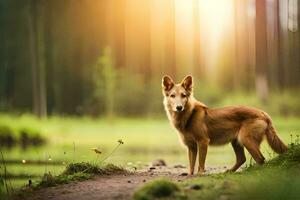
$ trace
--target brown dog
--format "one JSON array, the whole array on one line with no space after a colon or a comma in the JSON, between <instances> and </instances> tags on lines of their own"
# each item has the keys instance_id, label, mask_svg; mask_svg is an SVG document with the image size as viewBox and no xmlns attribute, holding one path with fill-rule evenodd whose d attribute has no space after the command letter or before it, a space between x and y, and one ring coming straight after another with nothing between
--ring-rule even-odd
<instances>
[{"instance_id":1,"label":"brown dog","mask_svg":"<svg viewBox=\"0 0 300 200\"><path fill-rule=\"evenodd\" d=\"M162 80L163 93L164 97L164 106L171 124L176 128L183 143L187 146L190 169L190 174L194 174L194 168L198 150L199 162L198 173L201 174L204 172L205 162L208 145L222 145L231 142L233 148L236 155L236 163L229 171L236 171L246 160L244 150L244 146L258 164L263 164L265 159L261 153L259 148L264 136L266 136L268 143L275 152L279 153L283 153L287 150L287 146L277 136L270 117L267 113L257 109L244 106L231 106L222 108L214 109L209 108L202 103L194 99L192 87L192 76L187 76L180 84L175 84L169 76L164 76Z\"/></svg>"}]
</instances>

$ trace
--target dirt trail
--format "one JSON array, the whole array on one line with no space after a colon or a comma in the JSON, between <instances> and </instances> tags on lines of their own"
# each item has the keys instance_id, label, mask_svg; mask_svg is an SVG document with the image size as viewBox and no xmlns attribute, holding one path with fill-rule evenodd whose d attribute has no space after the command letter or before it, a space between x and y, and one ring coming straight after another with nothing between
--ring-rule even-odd
<instances>
[{"instance_id":1,"label":"dirt trail","mask_svg":"<svg viewBox=\"0 0 300 200\"><path fill-rule=\"evenodd\" d=\"M184 174L187 170L186 168L180 168L156 167L152 170L142 170L131 174L127 174L103 176L96 176L92 179L81 182L75 182L59 186L41 189L27 195L25 199L36 200L44 199L55 200L93 200L97 199L106 200L112 200L116 199L120 200L131 199L132 195L137 188L146 183L154 179L165 177L174 181L183 181L183 180L196 177L197 176L188 176ZM224 168L208 168L208 173L214 173L218 172L223 171Z\"/></svg>"}]
</instances>

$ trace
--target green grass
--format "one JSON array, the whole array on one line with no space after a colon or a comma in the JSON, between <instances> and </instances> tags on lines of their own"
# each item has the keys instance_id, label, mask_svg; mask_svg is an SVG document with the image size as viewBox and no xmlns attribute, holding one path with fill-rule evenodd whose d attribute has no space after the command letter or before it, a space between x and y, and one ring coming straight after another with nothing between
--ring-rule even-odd
<instances>
[{"instance_id":1,"label":"green grass","mask_svg":"<svg viewBox=\"0 0 300 200\"><path fill-rule=\"evenodd\" d=\"M36 186L37 188L44 187L49 187L58 185L68 183L72 181L80 181L85 180L90 178L94 175L102 175L119 174L126 173L128 172L124 169L118 166L111 164L104 165L100 165L84 162L80 162L82 163L72 163L66 166L65 170L60 174L56 176L54 176L49 172L44 174L42 180L38 182Z\"/></svg>"},{"instance_id":2,"label":"green grass","mask_svg":"<svg viewBox=\"0 0 300 200\"><path fill-rule=\"evenodd\" d=\"M180 194L179 192L180 190L178 185L174 183L164 179L160 179L158 180L152 181L146 184L140 189L136 192L134 194L133 198L136 200L150 200L160 198L176 198L181 195Z\"/></svg>"},{"instance_id":3,"label":"green grass","mask_svg":"<svg viewBox=\"0 0 300 200\"><path fill-rule=\"evenodd\" d=\"M186 199L195 200L222 199L245 200L260 199L269 200L292 199L290 200L299 199L300 193L300 155L300 144L295 144L290 146L288 152L271 159L269 162L262 166L252 166L238 173L223 173L203 176L187 180L180 184L175 185L178 186L170 192L171 188L167 188L168 192L168 199ZM136 200L147 199L153 199L154 195L158 191L163 190L165 186L174 185L171 181L164 180L163 185L158 181L155 181L139 189L134 196ZM198 190L189 189L191 185L199 185ZM182 195L170 195L174 193Z\"/></svg>"}]
</instances>

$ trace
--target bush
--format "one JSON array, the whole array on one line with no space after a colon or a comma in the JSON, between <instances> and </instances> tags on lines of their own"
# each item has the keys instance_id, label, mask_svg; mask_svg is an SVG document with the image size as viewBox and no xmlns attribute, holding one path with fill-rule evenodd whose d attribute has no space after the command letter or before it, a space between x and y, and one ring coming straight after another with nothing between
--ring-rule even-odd
<instances>
[{"instance_id":1,"label":"bush","mask_svg":"<svg viewBox=\"0 0 300 200\"><path fill-rule=\"evenodd\" d=\"M6 124L2 121L3 125L0 125L0 146L2 147L11 148L16 145L19 144L23 148L25 148L29 146L39 146L44 145L46 141L44 137L42 137L40 131L37 129L32 128L23 126L24 127L13 127L12 123L8 123Z\"/></svg>"},{"instance_id":2,"label":"bush","mask_svg":"<svg viewBox=\"0 0 300 200\"><path fill-rule=\"evenodd\" d=\"M0 126L0 146L4 146L5 147L10 148L16 144L16 140L15 135L13 129L8 126L4 125Z\"/></svg>"},{"instance_id":3,"label":"bush","mask_svg":"<svg viewBox=\"0 0 300 200\"><path fill-rule=\"evenodd\" d=\"M157 198L171 197L176 195L180 190L178 186L174 183L170 181L162 179L158 180L156 180L149 183L145 185L137 191L134 194L134 199L137 200L149 200Z\"/></svg>"}]
</instances>

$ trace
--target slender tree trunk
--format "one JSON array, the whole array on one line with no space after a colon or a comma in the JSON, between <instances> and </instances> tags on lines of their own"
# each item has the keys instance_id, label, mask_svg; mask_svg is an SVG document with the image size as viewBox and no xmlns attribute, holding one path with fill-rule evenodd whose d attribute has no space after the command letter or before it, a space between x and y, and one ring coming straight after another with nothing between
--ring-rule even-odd
<instances>
[{"instance_id":1,"label":"slender tree trunk","mask_svg":"<svg viewBox=\"0 0 300 200\"><path fill-rule=\"evenodd\" d=\"M39 47L41 47L39 43L44 39L40 37L39 29L38 16L38 1L32 0L30 3L30 8L28 16L29 38L29 47L31 63L32 75L32 83L33 105L33 113L39 117L43 117L47 115L46 99L45 78L45 71L44 66L41 62L40 51Z\"/></svg>"},{"instance_id":2,"label":"slender tree trunk","mask_svg":"<svg viewBox=\"0 0 300 200\"><path fill-rule=\"evenodd\" d=\"M203 67L201 61L201 57L200 32L200 21L199 4L199 0L193 0L193 5L194 23L194 60L195 70L194 70L197 76L197 77L201 78L205 76L203 74L204 72Z\"/></svg>"},{"instance_id":3,"label":"slender tree trunk","mask_svg":"<svg viewBox=\"0 0 300 200\"><path fill-rule=\"evenodd\" d=\"M176 55L175 35L175 1L173 0L168 0L168 2L169 6L167 7L168 19L168 24L166 36L166 51L167 59L166 57L167 63L167 73L176 79L177 74Z\"/></svg>"},{"instance_id":4,"label":"slender tree trunk","mask_svg":"<svg viewBox=\"0 0 300 200\"><path fill-rule=\"evenodd\" d=\"M267 43L266 22L266 1L264 0L256 0L256 11L255 32L255 37L256 35L255 41L256 49L255 47L256 52L255 61L256 66L255 70L256 74L256 88L257 94L260 100L264 103L266 103L268 99L269 87L268 83L267 68Z\"/></svg>"}]
</instances>

